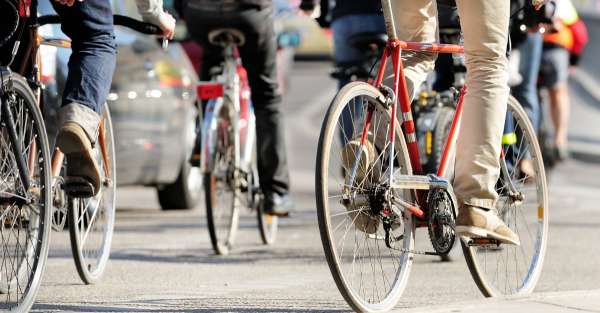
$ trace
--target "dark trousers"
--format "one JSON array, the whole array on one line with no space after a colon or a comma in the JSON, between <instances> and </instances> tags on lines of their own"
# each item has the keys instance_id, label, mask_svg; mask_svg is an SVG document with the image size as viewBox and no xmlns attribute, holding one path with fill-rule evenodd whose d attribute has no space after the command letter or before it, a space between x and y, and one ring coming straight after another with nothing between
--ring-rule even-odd
<instances>
[{"instance_id":1,"label":"dark trousers","mask_svg":"<svg viewBox=\"0 0 600 313\"><path fill-rule=\"evenodd\" d=\"M86 0L82 2L76 1L71 8L51 0L53 7L61 17L61 29L72 41L72 52L68 65L68 75L63 95L62 105L76 103L86 106L98 113L101 112L110 88L116 63L116 46L113 29L113 18L110 0Z\"/></svg>"},{"instance_id":2,"label":"dark trousers","mask_svg":"<svg viewBox=\"0 0 600 313\"><path fill-rule=\"evenodd\" d=\"M236 11L203 11L202 6L194 7L189 3L185 10L185 16L189 32L193 38L203 46L204 50L201 72L201 80L210 80L210 69L223 61L223 53L222 48L213 46L208 43L208 32L214 29L226 27L238 29L244 33L246 41L239 49L243 65L247 71L256 118L258 165L260 184L266 194L275 193L282 195L287 193L289 189L289 176L283 130L281 108L281 96L278 89L276 66L277 45L273 22L273 14L271 6L263 9L250 6Z\"/></svg>"}]
</instances>

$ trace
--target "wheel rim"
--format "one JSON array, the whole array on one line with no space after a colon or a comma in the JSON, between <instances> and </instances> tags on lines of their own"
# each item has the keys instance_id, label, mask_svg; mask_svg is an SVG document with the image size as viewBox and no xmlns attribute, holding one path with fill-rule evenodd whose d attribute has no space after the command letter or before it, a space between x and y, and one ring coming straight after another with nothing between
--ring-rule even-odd
<instances>
[{"instance_id":1,"label":"wheel rim","mask_svg":"<svg viewBox=\"0 0 600 313\"><path fill-rule=\"evenodd\" d=\"M344 196L344 187L352 192L361 193L368 188L379 186L386 181L385 171L389 149L383 149L389 145L389 114L383 110L376 100L378 93L368 86L366 91L357 86L342 90L335 101L342 103L328 113L327 121L336 121L334 126L329 127L322 133L319 147L321 183L317 178L318 201L317 205L321 214L320 227L326 235L322 238L332 273L340 290L351 306L362 311L383 311L391 309L396 303L406 285L411 263L411 254L399 249L411 250L414 245L414 228L412 215L408 214L402 218L402 225L397 224L391 232L398 240L393 244L394 249L388 248L385 243L385 232L380 218L376 219L376 231L369 233L360 230L357 221L366 208L349 209L339 202ZM376 105L368 137L374 144L379 168L373 167L361 169L369 174L359 183L348 187L344 180L344 175L352 170L342 160L343 142L348 142L362 133L362 126L366 118L366 108L369 102ZM395 159L401 164L406 164L404 154L399 152L400 140L397 140ZM400 168L396 164L395 168L407 173L411 170L407 167ZM404 195L403 199L410 199L410 195Z\"/></svg>"},{"instance_id":2,"label":"wheel rim","mask_svg":"<svg viewBox=\"0 0 600 313\"><path fill-rule=\"evenodd\" d=\"M47 253L48 235L50 224L50 218L47 214L50 207L50 200L48 191L50 187L48 158L47 151L47 141L43 125L36 123L35 112L30 111L29 105L35 103L19 92L9 94L7 103L13 114L17 136L21 141L24 159L29 162L31 182L30 190L25 193L29 197L35 200L29 205L19 203L13 200L3 200L0 206L0 238L2 259L0 263L0 291L2 299L0 310L18 310L31 304L41 278L41 274ZM0 129L0 192L3 198L8 198L15 195L24 195L24 188L18 175L15 159L5 126Z\"/></svg>"},{"instance_id":3,"label":"wheel rim","mask_svg":"<svg viewBox=\"0 0 600 313\"><path fill-rule=\"evenodd\" d=\"M524 197L524 201L517 201L508 195L508 181L502 174L496 189L500 196L497 207L499 215L504 221L520 238L521 246L506 245L496 246L465 247L467 259L482 292L487 296L495 296L532 293L541 272L546 246L548 222L548 196L543 161L537 140L527 116L516 100L511 99L509 107L513 119L514 131L505 136L503 140L504 159L512 182L516 188ZM527 175L520 165L525 160L530 160L535 176Z\"/></svg>"},{"instance_id":4,"label":"wheel rim","mask_svg":"<svg viewBox=\"0 0 600 313\"><path fill-rule=\"evenodd\" d=\"M97 195L91 198L70 198L72 219L71 227L73 236L71 239L75 244L76 261L81 278L87 283L94 283L103 273L109 258L114 227L115 209L116 185L114 148L114 141L110 116L107 110L104 116L105 142L106 153L109 161L109 177L105 174L104 161L99 142L94 148L97 164L100 169L102 186Z\"/></svg>"}]
</instances>

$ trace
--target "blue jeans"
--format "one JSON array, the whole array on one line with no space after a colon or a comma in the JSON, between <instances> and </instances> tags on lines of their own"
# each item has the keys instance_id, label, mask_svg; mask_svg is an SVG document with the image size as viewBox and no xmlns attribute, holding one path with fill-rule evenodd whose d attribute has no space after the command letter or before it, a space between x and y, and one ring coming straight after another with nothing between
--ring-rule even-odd
<instances>
[{"instance_id":1,"label":"blue jeans","mask_svg":"<svg viewBox=\"0 0 600 313\"><path fill-rule=\"evenodd\" d=\"M368 32L375 33L386 33L386 26L382 15L372 15L367 14L363 15L347 15L334 20L331 24L331 28L333 32L334 54L334 60L336 64L347 63L357 63L365 60L366 56L364 51L360 51L349 44L349 38L355 34ZM339 88L343 87L349 81L339 81Z\"/></svg>"},{"instance_id":2,"label":"blue jeans","mask_svg":"<svg viewBox=\"0 0 600 313\"><path fill-rule=\"evenodd\" d=\"M116 46L113 28L113 18L110 0L86 0L82 2L75 1L74 5L70 7L51 1L54 8L61 17L61 30L72 39L72 52L68 65L69 70L63 95L62 107L73 103L85 106L97 113L101 112L109 92L116 63Z\"/></svg>"},{"instance_id":3,"label":"blue jeans","mask_svg":"<svg viewBox=\"0 0 600 313\"><path fill-rule=\"evenodd\" d=\"M541 119L540 115L541 113L539 100L537 92L537 83L539 70L541 61L543 40L541 34L537 33L529 33L525 41L516 47L520 52L520 57L519 72L523 79L520 84L512 88L512 95L518 100L525 110L530 118L535 129L538 130Z\"/></svg>"},{"instance_id":4,"label":"blue jeans","mask_svg":"<svg viewBox=\"0 0 600 313\"><path fill-rule=\"evenodd\" d=\"M349 44L349 38L355 34L368 32L375 33L387 33L383 16L366 14L364 15L347 15L334 20L331 25L333 33L334 51L334 60L336 64L351 63L360 63L366 59L365 51L361 51ZM345 132L341 135L342 143L345 144L347 140L353 140L355 130L353 126L353 117L362 115L361 105L359 104L350 109L346 108L342 113L341 120ZM338 88L340 89L350 81L341 78L338 82Z\"/></svg>"}]
</instances>

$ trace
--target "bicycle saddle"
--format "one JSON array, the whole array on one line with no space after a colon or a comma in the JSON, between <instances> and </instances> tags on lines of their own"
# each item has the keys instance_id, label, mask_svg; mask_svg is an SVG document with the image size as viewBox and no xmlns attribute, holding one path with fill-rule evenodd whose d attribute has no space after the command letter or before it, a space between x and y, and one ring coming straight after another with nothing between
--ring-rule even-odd
<instances>
[{"instance_id":1,"label":"bicycle saddle","mask_svg":"<svg viewBox=\"0 0 600 313\"><path fill-rule=\"evenodd\" d=\"M362 51L374 50L373 49L374 44L377 48L377 50L380 50L386 46L388 37L387 34L383 33L367 32L362 33L358 33L351 36L348 40L351 45L356 48Z\"/></svg>"},{"instance_id":2,"label":"bicycle saddle","mask_svg":"<svg viewBox=\"0 0 600 313\"><path fill-rule=\"evenodd\" d=\"M245 37L243 33L239 30L232 28L222 28L213 30L208 33L208 39L211 44L219 46L224 47L231 44L238 46L243 46L245 42Z\"/></svg>"}]
</instances>

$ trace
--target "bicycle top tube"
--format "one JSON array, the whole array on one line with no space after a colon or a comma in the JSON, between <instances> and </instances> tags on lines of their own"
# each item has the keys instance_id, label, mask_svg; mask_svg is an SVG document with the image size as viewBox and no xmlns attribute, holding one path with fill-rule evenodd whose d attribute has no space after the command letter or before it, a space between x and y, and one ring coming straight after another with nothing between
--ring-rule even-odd
<instances>
[{"instance_id":1,"label":"bicycle top tube","mask_svg":"<svg viewBox=\"0 0 600 313\"><path fill-rule=\"evenodd\" d=\"M424 52L437 53L441 53L464 54L464 46L460 45L450 44L432 43L414 42L407 42L399 40L388 40L388 46L395 47L399 46L403 50Z\"/></svg>"}]
</instances>

